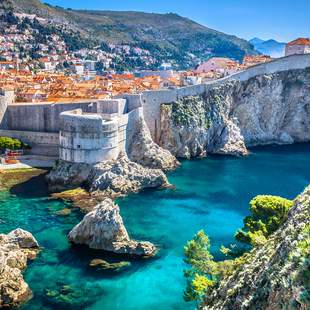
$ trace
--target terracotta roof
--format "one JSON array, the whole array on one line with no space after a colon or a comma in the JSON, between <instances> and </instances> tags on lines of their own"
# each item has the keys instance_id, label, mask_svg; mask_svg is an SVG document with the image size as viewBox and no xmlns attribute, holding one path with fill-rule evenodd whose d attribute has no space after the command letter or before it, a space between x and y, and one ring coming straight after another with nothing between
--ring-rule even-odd
<instances>
[{"instance_id":1,"label":"terracotta roof","mask_svg":"<svg viewBox=\"0 0 310 310\"><path fill-rule=\"evenodd\" d=\"M310 45L310 38L299 38L297 39L292 41L288 43L286 44L290 46L293 45Z\"/></svg>"}]
</instances>

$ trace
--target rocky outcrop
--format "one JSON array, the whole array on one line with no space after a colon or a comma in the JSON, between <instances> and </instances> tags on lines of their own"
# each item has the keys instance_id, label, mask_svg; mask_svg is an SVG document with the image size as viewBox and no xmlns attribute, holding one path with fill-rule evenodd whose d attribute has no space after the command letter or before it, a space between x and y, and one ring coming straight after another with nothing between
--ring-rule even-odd
<instances>
[{"instance_id":1,"label":"rocky outcrop","mask_svg":"<svg viewBox=\"0 0 310 310\"><path fill-rule=\"evenodd\" d=\"M50 193L51 192L55 192L67 190L81 186L84 184L87 184L88 180L92 167L91 165L82 163L71 163L60 160L58 160L53 168L50 172L46 177Z\"/></svg>"},{"instance_id":2,"label":"rocky outcrop","mask_svg":"<svg viewBox=\"0 0 310 310\"><path fill-rule=\"evenodd\" d=\"M28 259L35 259L39 247L37 242L33 236L28 232L21 229L17 229L7 234L0 234L0 308L9 307L11 308L17 306L31 298L32 294L30 288L24 280L22 274L22 270L26 269Z\"/></svg>"},{"instance_id":3,"label":"rocky outcrop","mask_svg":"<svg viewBox=\"0 0 310 310\"><path fill-rule=\"evenodd\" d=\"M113 203L111 199L106 199L93 209L94 210L85 215L82 221L73 228L68 237L71 242L77 244L84 244L89 246L90 248L103 250L121 254L125 254L141 256L152 256L155 254L156 250L155 246L149 242L139 242L130 239L119 212L119 207Z\"/></svg>"},{"instance_id":4,"label":"rocky outcrop","mask_svg":"<svg viewBox=\"0 0 310 310\"><path fill-rule=\"evenodd\" d=\"M173 155L169 151L162 148L157 144L153 142L149 129L142 117L136 124L134 131L130 139L131 143L128 149L128 156L130 160L139 164L145 167L156 169L160 169L164 171L172 170L179 166L179 163Z\"/></svg>"},{"instance_id":5,"label":"rocky outcrop","mask_svg":"<svg viewBox=\"0 0 310 310\"><path fill-rule=\"evenodd\" d=\"M204 305L201 308L205 310L228 310L232 309L245 310L250 309L279 310L286 309L290 310L297 309L304 310L309 309L310 303L309 295L310 291L309 285L310 229L309 219L310 209L310 185L302 194L295 199L294 204L288 216L288 219L284 225L268 238L267 242L263 245L255 247L251 252L245 263L240 270L236 270L232 275L221 281L219 287L206 297Z\"/></svg>"},{"instance_id":6,"label":"rocky outcrop","mask_svg":"<svg viewBox=\"0 0 310 310\"><path fill-rule=\"evenodd\" d=\"M100 163L94 166L91 174L89 178L90 189L92 192L99 191L105 196L110 197L120 196L140 191L147 188L156 188L166 186L168 185L168 181L164 173L158 169L150 169L142 166L129 160L125 157L121 157L116 161L108 161Z\"/></svg>"},{"instance_id":7,"label":"rocky outcrop","mask_svg":"<svg viewBox=\"0 0 310 310\"><path fill-rule=\"evenodd\" d=\"M267 75L260 75L245 81L238 81L230 80L211 86L203 95L186 97L182 98L171 104L162 105L161 112L161 126L159 143L163 148L167 149L175 156L188 158L202 155L206 152L214 153L243 155L247 154L246 147L250 146L276 143L281 144L310 141L310 68L285 71Z\"/></svg>"},{"instance_id":8,"label":"rocky outcrop","mask_svg":"<svg viewBox=\"0 0 310 310\"><path fill-rule=\"evenodd\" d=\"M160 169L151 169L140 165L131 161L125 156L122 156L116 160L107 161L94 165L76 163L72 163L61 161L60 160L47 177L50 191L62 191L71 188L75 188L84 185L86 185L95 196L95 193L104 197L116 197L136 192L148 188L153 188L164 187L169 184L166 176Z\"/></svg>"}]
</instances>

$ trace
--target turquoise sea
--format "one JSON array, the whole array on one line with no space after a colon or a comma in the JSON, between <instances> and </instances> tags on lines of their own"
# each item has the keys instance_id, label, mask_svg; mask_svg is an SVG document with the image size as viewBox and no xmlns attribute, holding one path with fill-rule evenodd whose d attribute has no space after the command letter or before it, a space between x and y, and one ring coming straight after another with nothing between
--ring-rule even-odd
<instances>
[{"instance_id":1,"label":"turquoise sea","mask_svg":"<svg viewBox=\"0 0 310 310\"><path fill-rule=\"evenodd\" d=\"M270 194L293 198L303 190L306 185L310 183L310 144L298 144L291 146L273 146L254 148L250 156L243 158L212 156L207 158L182 162L182 167L169 174L169 181L175 185L175 189L147 191L118 200L126 227L133 238L152 241L161 249L154 259L133 260L130 267L119 272L98 272L89 268L88 263L93 258L101 258L111 261L119 261L119 257L96 251L91 251L84 247L71 247L66 238L66 234L83 216L78 209L74 208L70 216L58 216L55 212L71 205L47 197L45 185L41 178L35 178L28 182L13 187L10 192L0 192L0 232L6 233L13 229L20 227L33 233L43 248L37 259L29 265L24 277L33 291L34 298L21 308L27 310L49 309L134 310L141 309L155 310L175 309L193 309L196 305L183 302L182 295L185 284L182 271L185 267L182 258L183 245L200 229L204 229L211 239L213 255L220 259L219 246L233 243L233 234L242 224L242 220L248 213L248 201L257 194ZM47 296L46 289L52 294L62 291L62 299Z\"/></svg>"}]
</instances>

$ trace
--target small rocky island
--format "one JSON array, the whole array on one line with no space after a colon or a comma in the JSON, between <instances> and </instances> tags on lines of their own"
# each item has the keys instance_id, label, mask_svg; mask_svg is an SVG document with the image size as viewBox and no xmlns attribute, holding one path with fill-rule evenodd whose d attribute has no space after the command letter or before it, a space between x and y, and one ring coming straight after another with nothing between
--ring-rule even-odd
<instances>
[{"instance_id":1,"label":"small rocky island","mask_svg":"<svg viewBox=\"0 0 310 310\"><path fill-rule=\"evenodd\" d=\"M146 257L154 256L156 252L156 247L149 242L139 242L130 239L119 212L119 207L113 203L112 199L105 199L90 212L84 216L83 220L72 229L68 236L69 240L73 243L78 244L83 244L87 245L92 249L96 249L108 251L119 254L125 254Z\"/></svg>"}]
</instances>

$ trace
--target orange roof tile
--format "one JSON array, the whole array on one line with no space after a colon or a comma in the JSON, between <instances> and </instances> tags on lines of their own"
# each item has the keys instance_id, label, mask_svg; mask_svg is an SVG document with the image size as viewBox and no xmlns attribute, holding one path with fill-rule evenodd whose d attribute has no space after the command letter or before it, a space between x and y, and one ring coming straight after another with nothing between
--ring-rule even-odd
<instances>
[{"instance_id":1,"label":"orange roof tile","mask_svg":"<svg viewBox=\"0 0 310 310\"><path fill-rule=\"evenodd\" d=\"M299 38L297 39L292 41L288 43L286 44L290 46L293 45L310 45L310 38Z\"/></svg>"}]
</instances>

